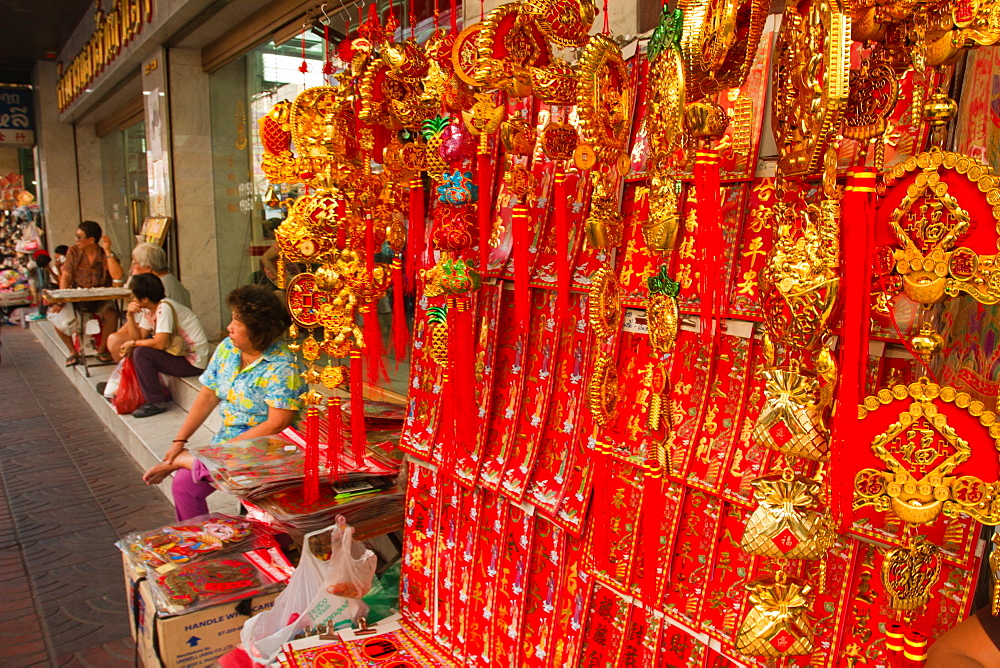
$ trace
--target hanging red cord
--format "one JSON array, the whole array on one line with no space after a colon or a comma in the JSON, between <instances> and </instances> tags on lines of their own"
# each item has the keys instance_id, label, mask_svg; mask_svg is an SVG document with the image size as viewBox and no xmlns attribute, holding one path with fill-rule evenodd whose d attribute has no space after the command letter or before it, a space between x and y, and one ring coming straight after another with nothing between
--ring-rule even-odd
<instances>
[{"instance_id":1,"label":"hanging red cord","mask_svg":"<svg viewBox=\"0 0 1000 668\"><path fill-rule=\"evenodd\" d=\"M485 12L485 0L480 0L480 22L482 22L484 18Z\"/></svg>"},{"instance_id":2,"label":"hanging red cord","mask_svg":"<svg viewBox=\"0 0 1000 668\"><path fill-rule=\"evenodd\" d=\"M301 52L302 62L298 69L304 74L308 71L308 65L306 59L306 52L305 29L306 25L304 22L303 27L301 35ZM305 76L304 78L304 84L305 82Z\"/></svg>"},{"instance_id":3,"label":"hanging red cord","mask_svg":"<svg viewBox=\"0 0 1000 668\"><path fill-rule=\"evenodd\" d=\"M604 0L603 5L603 34L610 34L609 24L608 9L608 0Z\"/></svg>"},{"instance_id":4,"label":"hanging red cord","mask_svg":"<svg viewBox=\"0 0 1000 668\"><path fill-rule=\"evenodd\" d=\"M439 15L440 11L439 9L438 0L434 0L434 27L436 32L439 29L440 25Z\"/></svg>"},{"instance_id":5,"label":"hanging red cord","mask_svg":"<svg viewBox=\"0 0 1000 668\"><path fill-rule=\"evenodd\" d=\"M452 34L457 34L458 30L457 13L458 13L457 0L451 0L451 7L450 11L451 15L450 17L451 21L451 30Z\"/></svg>"},{"instance_id":6,"label":"hanging red cord","mask_svg":"<svg viewBox=\"0 0 1000 668\"><path fill-rule=\"evenodd\" d=\"M332 62L331 63L329 44L329 25L324 23L324 64L322 70L326 84L330 86L330 75L332 75L334 70Z\"/></svg>"},{"instance_id":7,"label":"hanging red cord","mask_svg":"<svg viewBox=\"0 0 1000 668\"><path fill-rule=\"evenodd\" d=\"M415 41L416 39L416 33L415 29L416 25L416 18L415 13L414 0L409 0L409 18L410 38Z\"/></svg>"}]
</instances>

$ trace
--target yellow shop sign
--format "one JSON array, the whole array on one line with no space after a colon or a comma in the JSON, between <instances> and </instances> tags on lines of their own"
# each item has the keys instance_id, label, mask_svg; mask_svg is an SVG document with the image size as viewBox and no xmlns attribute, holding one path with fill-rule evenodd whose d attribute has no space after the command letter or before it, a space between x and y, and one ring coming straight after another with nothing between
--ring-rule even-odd
<instances>
[{"instance_id":1,"label":"yellow shop sign","mask_svg":"<svg viewBox=\"0 0 1000 668\"><path fill-rule=\"evenodd\" d=\"M94 17L95 30L83 48L65 68L62 63L58 64L59 79L57 88L59 112L64 111L93 81L142 30L144 24L151 22L153 13L153 0L114 0L112 7L105 13L101 8L101 0L97 0Z\"/></svg>"}]
</instances>

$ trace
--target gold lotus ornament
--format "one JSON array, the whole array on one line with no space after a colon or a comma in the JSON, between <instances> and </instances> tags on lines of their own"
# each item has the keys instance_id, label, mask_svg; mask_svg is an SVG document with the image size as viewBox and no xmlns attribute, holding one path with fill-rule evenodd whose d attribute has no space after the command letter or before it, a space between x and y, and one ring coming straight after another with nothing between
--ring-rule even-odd
<instances>
[{"instance_id":1,"label":"gold lotus ornament","mask_svg":"<svg viewBox=\"0 0 1000 668\"><path fill-rule=\"evenodd\" d=\"M769 369L764 371L766 401L752 433L754 441L759 445L789 455L824 462L829 459L829 433L822 418L825 406L821 403L820 382L814 377L805 375L796 363L787 369Z\"/></svg>"},{"instance_id":2,"label":"gold lotus ornament","mask_svg":"<svg viewBox=\"0 0 1000 668\"><path fill-rule=\"evenodd\" d=\"M787 576L783 571L779 571L772 577L765 577L746 584L749 595L748 611L737 633L735 644L736 650L745 656L779 657L809 655L814 650L814 634L807 616L811 603L812 586L797 578Z\"/></svg>"},{"instance_id":3,"label":"gold lotus ornament","mask_svg":"<svg viewBox=\"0 0 1000 668\"><path fill-rule=\"evenodd\" d=\"M789 470L778 473L767 475L752 481L754 500L759 504L748 520L740 547L748 554L780 559L820 559L832 543L833 534L829 515L821 510L819 498L822 483Z\"/></svg>"},{"instance_id":4,"label":"gold lotus ornament","mask_svg":"<svg viewBox=\"0 0 1000 668\"><path fill-rule=\"evenodd\" d=\"M668 251L674 248L681 225L680 200L681 181L660 171L651 175L649 191L649 216L642 224L644 240L648 249L654 251Z\"/></svg>"}]
</instances>

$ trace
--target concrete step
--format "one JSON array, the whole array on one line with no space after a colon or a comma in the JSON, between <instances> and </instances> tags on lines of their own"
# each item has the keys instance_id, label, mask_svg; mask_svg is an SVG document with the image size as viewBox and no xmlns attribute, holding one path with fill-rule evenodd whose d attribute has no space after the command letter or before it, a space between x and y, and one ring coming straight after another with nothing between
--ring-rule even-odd
<instances>
[{"instance_id":1,"label":"concrete step","mask_svg":"<svg viewBox=\"0 0 1000 668\"><path fill-rule=\"evenodd\" d=\"M201 387L196 378L172 378L163 377L171 391L173 401L169 410L159 415L140 419L127 415L118 415L113 407L96 389L97 384L108 379L115 367L111 365L91 366L89 378L81 365L70 367L63 366L68 353L51 324L44 320L31 322L33 332L97 416L116 437L124 449L137 463L141 469L146 470L160 461L170 445L170 441L185 419L191 406ZM208 444L221 425L221 419L215 412L189 441L191 445ZM234 497L220 493L209 496L209 508L214 511L233 513L238 511L238 503ZM157 487L172 502L169 478Z\"/></svg>"}]
</instances>

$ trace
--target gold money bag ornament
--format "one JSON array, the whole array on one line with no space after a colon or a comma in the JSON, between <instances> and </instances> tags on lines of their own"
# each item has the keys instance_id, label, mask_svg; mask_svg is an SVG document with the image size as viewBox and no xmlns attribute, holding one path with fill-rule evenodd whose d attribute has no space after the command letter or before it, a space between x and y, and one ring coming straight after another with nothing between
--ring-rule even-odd
<instances>
[{"instance_id":1,"label":"gold money bag ornament","mask_svg":"<svg viewBox=\"0 0 1000 668\"><path fill-rule=\"evenodd\" d=\"M680 291L680 284L669 277L666 264L662 264L657 274L647 279L648 294L647 299L647 318L651 348L658 354L663 355L671 351L676 340L680 319L677 299Z\"/></svg>"},{"instance_id":2,"label":"gold money bag ornament","mask_svg":"<svg viewBox=\"0 0 1000 668\"><path fill-rule=\"evenodd\" d=\"M764 392L766 400L752 433L755 443L783 454L823 462L829 459L829 435L822 416L826 406L821 399L820 384L814 374L805 374L797 361L793 360L787 369L766 369L763 373L765 380Z\"/></svg>"},{"instance_id":3,"label":"gold money bag ornament","mask_svg":"<svg viewBox=\"0 0 1000 668\"><path fill-rule=\"evenodd\" d=\"M758 478L751 483L754 489L754 499L758 504L748 521L739 547L748 554L780 559L820 559L832 543L833 533L829 524L829 516L822 510L820 502L821 483L788 469Z\"/></svg>"},{"instance_id":4,"label":"gold money bag ornament","mask_svg":"<svg viewBox=\"0 0 1000 668\"><path fill-rule=\"evenodd\" d=\"M745 584L749 594L748 611L739 628L735 641L735 649L743 655L778 658L782 657L810 655L814 648L814 633L807 616L811 606L812 586L797 578L789 576L779 569L773 577L765 577Z\"/></svg>"}]
</instances>

